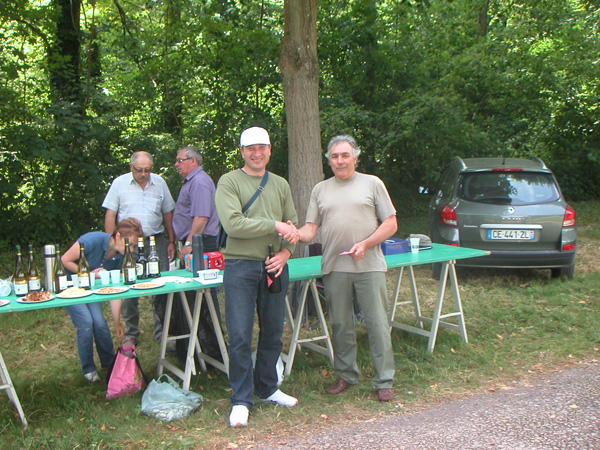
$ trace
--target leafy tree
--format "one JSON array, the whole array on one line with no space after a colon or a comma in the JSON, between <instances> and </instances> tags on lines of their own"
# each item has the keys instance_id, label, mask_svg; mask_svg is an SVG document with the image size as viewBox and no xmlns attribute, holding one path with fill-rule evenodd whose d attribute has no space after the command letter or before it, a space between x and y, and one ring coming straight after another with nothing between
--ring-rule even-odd
<instances>
[{"instance_id":1,"label":"leafy tree","mask_svg":"<svg viewBox=\"0 0 600 450\"><path fill-rule=\"evenodd\" d=\"M285 32L282 41L279 63L281 69L286 109L287 127L289 139L290 183L300 223L304 221L312 189L314 185L323 179L319 114L317 39L316 27L317 17L317 0L300 2L285 1Z\"/></svg>"},{"instance_id":2,"label":"leafy tree","mask_svg":"<svg viewBox=\"0 0 600 450\"><path fill-rule=\"evenodd\" d=\"M190 0L143 1L139 0L53 0L49 2L17 0L0 3L0 130L0 219L4 225L0 242L67 242L86 230L102 227L101 202L112 179L126 171L130 153L143 149L155 154L155 165L176 195L180 181L171 164L177 148L192 143L203 150L206 170L216 179L241 163L237 152L239 131L248 126L261 125L270 130L275 148L270 170L290 176L301 212L311 185L330 172L321 156L321 141L340 133L354 134L363 150L359 169L382 176L398 206L412 210L423 203L415 199L418 187L434 185L445 163L453 156L541 156L555 172L568 198L597 198L600 193L597 50L599 46L600 7L592 0L464 0L323 0L317 2ZM314 98L317 76L319 105L301 105L297 81L306 82L308 98ZM285 24L285 7L302 8L295 21ZM291 42L297 43L304 66L292 64ZM311 25L293 41L290 27L294 23ZM316 38L310 33L319 8Z\"/></svg>"}]
</instances>

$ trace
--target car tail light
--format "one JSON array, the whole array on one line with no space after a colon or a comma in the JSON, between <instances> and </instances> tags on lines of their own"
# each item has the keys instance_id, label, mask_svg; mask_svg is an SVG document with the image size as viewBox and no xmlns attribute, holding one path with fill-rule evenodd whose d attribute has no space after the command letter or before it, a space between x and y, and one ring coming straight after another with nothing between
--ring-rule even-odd
<instances>
[{"instance_id":1,"label":"car tail light","mask_svg":"<svg viewBox=\"0 0 600 450\"><path fill-rule=\"evenodd\" d=\"M574 210L569 206L567 206L564 216L563 223L563 227L570 227L575 226L576 222L576 214Z\"/></svg>"},{"instance_id":2,"label":"car tail light","mask_svg":"<svg viewBox=\"0 0 600 450\"><path fill-rule=\"evenodd\" d=\"M571 244L565 244L562 246L562 250L565 251L571 251L575 249L575 244L573 243L569 243Z\"/></svg>"},{"instance_id":3,"label":"car tail light","mask_svg":"<svg viewBox=\"0 0 600 450\"><path fill-rule=\"evenodd\" d=\"M453 226L457 226L457 216L455 210L450 205L446 205L440 212L440 222L443 224Z\"/></svg>"},{"instance_id":4,"label":"car tail light","mask_svg":"<svg viewBox=\"0 0 600 450\"><path fill-rule=\"evenodd\" d=\"M522 172L523 170L524 169L514 168L493 168L492 171L495 172Z\"/></svg>"}]
</instances>

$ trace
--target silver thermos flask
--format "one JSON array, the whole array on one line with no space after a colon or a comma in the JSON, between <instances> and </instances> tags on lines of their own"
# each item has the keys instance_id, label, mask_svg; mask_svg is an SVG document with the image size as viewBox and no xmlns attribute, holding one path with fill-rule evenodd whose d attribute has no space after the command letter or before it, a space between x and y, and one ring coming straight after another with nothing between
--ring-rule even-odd
<instances>
[{"instance_id":1,"label":"silver thermos flask","mask_svg":"<svg viewBox=\"0 0 600 450\"><path fill-rule=\"evenodd\" d=\"M44 289L47 291L53 291L54 268L56 256L55 249L55 245L44 245Z\"/></svg>"}]
</instances>

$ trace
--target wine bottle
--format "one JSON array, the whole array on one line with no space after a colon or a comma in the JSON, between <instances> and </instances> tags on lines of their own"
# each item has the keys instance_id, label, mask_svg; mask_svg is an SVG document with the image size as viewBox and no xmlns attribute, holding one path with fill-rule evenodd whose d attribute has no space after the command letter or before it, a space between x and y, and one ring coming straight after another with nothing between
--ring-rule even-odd
<instances>
[{"instance_id":1,"label":"wine bottle","mask_svg":"<svg viewBox=\"0 0 600 450\"><path fill-rule=\"evenodd\" d=\"M37 291L41 291L41 280L36 258L35 257L32 244L29 244L29 250L28 273L28 286L30 292Z\"/></svg>"},{"instance_id":2,"label":"wine bottle","mask_svg":"<svg viewBox=\"0 0 600 450\"><path fill-rule=\"evenodd\" d=\"M144 279L148 278L147 266L148 262L146 256L145 257L144 238L139 236L138 241L138 257L136 263L136 273L137 279Z\"/></svg>"},{"instance_id":3,"label":"wine bottle","mask_svg":"<svg viewBox=\"0 0 600 450\"><path fill-rule=\"evenodd\" d=\"M270 279L270 283L268 283L268 288L269 292L273 293L277 293L281 292L281 282L280 278L275 276L275 273L268 272L267 274L269 279ZM274 252L273 245L269 244L268 246L269 258L274 258Z\"/></svg>"},{"instance_id":4,"label":"wine bottle","mask_svg":"<svg viewBox=\"0 0 600 450\"><path fill-rule=\"evenodd\" d=\"M28 283L28 276L22 258L21 250L20 245L16 245L16 258L15 267L13 273L13 288L15 295L19 297L24 296L29 292Z\"/></svg>"},{"instance_id":5,"label":"wine bottle","mask_svg":"<svg viewBox=\"0 0 600 450\"><path fill-rule=\"evenodd\" d=\"M125 242L125 250L122 263L123 281L125 285L135 284L136 280L136 265L133 260L129 246L129 238L124 238Z\"/></svg>"},{"instance_id":6,"label":"wine bottle","mask_svg":"<svg viewBox=\"0 0 600 450\"><path fill-rule=\"evenodd\" d=\"M84 244L80 243L80 255L78 263L78 273L77 271L78 278L78 282L79 288L86 289L90 289L90 282L89 278L90 272L89 265L85 256Z\"/></svg>"},{"instance_id":7,"label":"wine bottle","mask_svg":"<svg viewBox=\"0 0 600 450\"><path fill-rule=\"evenodd\" d=\"M59 293L67 289L67 273L61 258L60 246L57 244L55 248L56 256L55 264L54 269L54 292Z\"/></svg>"},{"instance_id":8,"label":"wine bottle","mask_svg":"<svg viewBox=\"0 0 600 450\"><path fill-rule=\"evenodd\" d=\"M159 258L156 249L155 239L154 236L150 236L150 252L148 258L148 278L156 278L161 276L160 271Z\"/></svg>"}]
</instances>

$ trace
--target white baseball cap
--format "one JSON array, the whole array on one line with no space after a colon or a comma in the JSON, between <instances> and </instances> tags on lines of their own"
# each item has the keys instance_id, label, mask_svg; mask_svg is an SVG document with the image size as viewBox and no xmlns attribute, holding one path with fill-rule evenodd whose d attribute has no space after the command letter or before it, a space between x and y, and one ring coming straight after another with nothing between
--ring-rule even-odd
<instances>
[{"instance_id":1,"label":"white baseball cap","mask_svg":"<svg viewBox=\"0 0 600 450\"><path fill-rule=\"evenodd\" d=\"M271 144L268 132L264 129L259 127L252 127L243 131L240 137L240 146L244 147L258 144L269 145Z\"/></svg>"}]
</instances>

